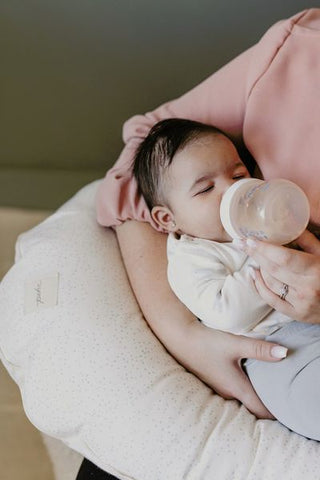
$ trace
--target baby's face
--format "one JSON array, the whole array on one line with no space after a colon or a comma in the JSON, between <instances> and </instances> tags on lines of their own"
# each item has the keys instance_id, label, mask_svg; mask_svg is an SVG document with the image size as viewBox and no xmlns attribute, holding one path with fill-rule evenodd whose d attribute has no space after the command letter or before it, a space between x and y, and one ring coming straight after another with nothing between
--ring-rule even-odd
<instances>
[{"instance_id":1,"label":"baby's face","mask_svg":"<svg viewBox=\"0 0 320 480\"><path fill-rule=\"evenodd\" d=\"M176 154L169 168L167 180L167 185L164 189L176 224L176 231L197 237L224 242L232 240L225 231L220 221L220 205L222 197L229 186L240 179L250 177L249 172L242 162L232 142L225 136L208 134L191 143Z\"/></svg>"}]
</instances>

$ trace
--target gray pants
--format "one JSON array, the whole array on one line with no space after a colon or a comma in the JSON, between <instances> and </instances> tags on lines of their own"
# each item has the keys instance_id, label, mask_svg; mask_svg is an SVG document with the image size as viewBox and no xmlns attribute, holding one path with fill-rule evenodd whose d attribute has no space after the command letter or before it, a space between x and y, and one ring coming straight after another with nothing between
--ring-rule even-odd
<instances>
[{"instance_id":1,"label":"gray pants","mask_svg":"<svg viewBox=\"0 0 320 480\"><path fill-rule=\"evenodd\" d=\"M308 324L297 322L293 322L286 325L265 339L286 346L289 350L287 358L276 363L264 362L250 359L246 361L244 367L258 395L267 408L279 421L290 429L308 438L320 441L320 325Z\"/></svg>"}]
</instances>

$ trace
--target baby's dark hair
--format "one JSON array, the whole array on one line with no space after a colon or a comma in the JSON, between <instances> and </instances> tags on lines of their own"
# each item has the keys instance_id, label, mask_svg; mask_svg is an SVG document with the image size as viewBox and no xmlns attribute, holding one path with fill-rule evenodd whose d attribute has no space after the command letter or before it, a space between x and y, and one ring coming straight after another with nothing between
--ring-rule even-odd
<instances>
[{"instance_id":1,"label":"baby's dark hair","mask_svg":"<svg viewBox=\"0 0 320 480\"><path fill-rule=\"evenodd\" d=\"M134 157L133 174L137 181L139 193L142 194L150 210L156 205L164 205L161 184L165 170L172 162L174 155L192 141L194 141L202 135L207 134L221 134L226 135L222 131L215 127L198 122L184 119L174 118L159 121L152 129L139 146Z\"/></svg>"}]
</instances>

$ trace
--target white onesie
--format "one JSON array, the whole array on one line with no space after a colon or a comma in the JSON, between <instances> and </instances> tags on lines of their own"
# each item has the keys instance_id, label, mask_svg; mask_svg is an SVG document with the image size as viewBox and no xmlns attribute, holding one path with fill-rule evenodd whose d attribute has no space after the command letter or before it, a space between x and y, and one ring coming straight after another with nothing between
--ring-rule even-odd
<instances>
[{"instance_id":1,"label":"white onesie","mask_svg":"<svg viewBox=\"0 0 320 480\"><path fill-rule=\"evenodd\" d=\"M206 326L234 333L262 338L272 333L292 319L276 311L262 300L255 287L249 272L249 267L254 265L253 260L239 250L230 242L222 243L183 235L179 238L174 234L169 234L167 245L168 267L168 279L171 287L177 296Z\"/></svg>"}]
</instances>

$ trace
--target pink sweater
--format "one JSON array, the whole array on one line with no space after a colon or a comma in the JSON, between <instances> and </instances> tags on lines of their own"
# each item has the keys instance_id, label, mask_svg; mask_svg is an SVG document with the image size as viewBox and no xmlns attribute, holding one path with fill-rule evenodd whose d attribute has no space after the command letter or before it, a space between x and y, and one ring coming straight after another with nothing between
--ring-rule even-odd
<instances>
[{"instance_id":1,"label":"pink sweater","mask_svg":"<svg viewBox=\"0 0 320 480\"><path fill-rule=\"evenodd\" d=\"M136 115L124 124L123 133L125 147L113 168L108 171L98 191L96 202L98 223L105 226L115 226L130 218L150 222L155 228L144 200L138 196L135 181L130 173L134 150L155 123L164 118L175 117L191 119L214 125L231 134L235 139L242 137L247 147L257 162L266 180L277 177L287 178L298 184L306 193L310 201L312 222L320 226L320 9L310 9L297 14L291 18L277 23L269 29L258 43L232 61L199 85L181 97L167 103L144 115Z\"/></svg>"}]
</instances>

